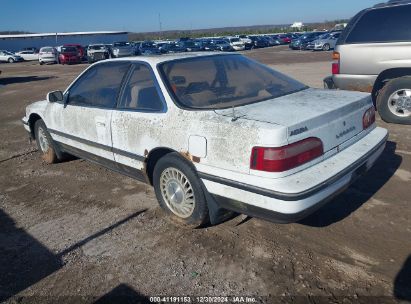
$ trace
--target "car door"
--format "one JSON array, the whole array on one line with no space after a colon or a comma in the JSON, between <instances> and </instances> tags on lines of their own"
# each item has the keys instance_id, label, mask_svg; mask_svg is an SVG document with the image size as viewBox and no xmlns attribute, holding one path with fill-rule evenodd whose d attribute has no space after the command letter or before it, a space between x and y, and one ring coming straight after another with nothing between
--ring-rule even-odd
<instances>
[{"instance_id":1,"label":"car door","mask_svg":"<svg viewBox=\"0 0 411 304\"><path fill-rule=\"evenodd\" d=\"M111 132L111 126L110 122L113 108L116 106L118 93L119 93L122 81L130 66L130 62L108 62L95 65L86 70L67 90L64 95L64 101L61 103L54 103L48 109L46 124L54 140L60 144L64 150L80 157L87 158L101 163L107 161L114 161L114 156L112 151Z\"/></svg>"},{"instance_id":2,"label":"car door","mask_svg":"<svg viewBox=\"0 0 411 304\"><path fill-rule=\"evenodd\" d=\"M5 53L2 51L0 51L0 62L3 61L7 61L7 57Z\"/></svg>"},{"instance_id":3,"label":"car door","mask_svg":"<svg viewBox=\"0 0 411 304\"><path fill-rule=\"evenodd\" d=\"M167 130L164 128L167 108L166 103L150 66L143 63L134 63L125 82L117 108L113 113L112 118L112 136L113 148L115 160L122 169L134 177L142 179L145 177L140 174L144 167L145 154L152 149L159 146L160 138Z\"/></svg>"}]
</instances>

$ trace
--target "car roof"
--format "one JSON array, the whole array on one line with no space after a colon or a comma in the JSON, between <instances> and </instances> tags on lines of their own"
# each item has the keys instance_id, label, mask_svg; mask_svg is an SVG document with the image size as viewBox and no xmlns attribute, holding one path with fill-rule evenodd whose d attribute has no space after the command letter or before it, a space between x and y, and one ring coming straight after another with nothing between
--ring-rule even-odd
<instances>
[{"instance_id":1,"label":"car roof","mask_svg":"<svg viewBox=\"0 0 411 304\"><path fill-rule=\"evenodd\" d=\"M112 61L123 61L125 60L139 62L143 61L152 65L156 65L160 63L178 60L188 58L193 58L213 56L218 56L235 55L237 54L223 52L219 53L211 52L191 52L187 53L178 53L158 55L146 55L123 58L119 58L106 60L103 62Z\"/></svg>"},{"instance_id":2,"label":"car roof","mask_svg":"<svg viewBox=\"0 0 411 304\"><path fill-rule=\"evenodd\" d=\"M394 6L400 5L404 5L411 4L411 0L389 0L388 2L384 3L377 4L372 7L367 9L368 10L382 8Z\"/></svg>"}]
</instances>

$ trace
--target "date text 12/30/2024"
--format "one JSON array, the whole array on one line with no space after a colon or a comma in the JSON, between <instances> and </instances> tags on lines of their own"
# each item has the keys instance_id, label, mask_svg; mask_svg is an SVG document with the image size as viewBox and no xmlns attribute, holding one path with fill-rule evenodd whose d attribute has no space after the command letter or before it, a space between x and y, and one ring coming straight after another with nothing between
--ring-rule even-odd
<instances>
[{"instance_id":1,"label":"date text 12/30/2024","mask_svg":"<svg viewBox=\"0 0 411 304\"><path fill-rule=\"evenodd\" d=\"M257 299L253 297L245 296L233 296L229 297L225 296L219 297L198 296L194 297L184 297L162 296L156 296L148 298L151 303L256 303Z\"/></svg>"}]
</instances>

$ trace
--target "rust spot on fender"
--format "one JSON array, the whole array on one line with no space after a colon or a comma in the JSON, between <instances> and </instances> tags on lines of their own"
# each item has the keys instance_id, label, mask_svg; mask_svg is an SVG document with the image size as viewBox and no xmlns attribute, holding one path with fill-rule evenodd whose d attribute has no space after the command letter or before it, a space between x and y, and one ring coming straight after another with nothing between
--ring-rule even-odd
<instances>
[{"instance_id":1,"label":"rust spot on fender","mask_svg":"<svg viewBox=\"0 0 411 304\"><path fill-rule=\"evenodd\" d=\"M354 85L352 85L348 87L347 90L352 91L358 91L362 92L371 93L373 89L373 87L372 85L364 86Z\"/></svg>"},{"instance_id":2,"label":"rust spot on fender","mask_svg":"<svg viewBox=\"0 0 411 304\"><path fill-rule=\"evenodd\" d=\"M188 151L187 151L180 152L181 155L188 160L196 163L200 163L200 157L195 156L191 155Z\"/></svg>"}]
</instances>

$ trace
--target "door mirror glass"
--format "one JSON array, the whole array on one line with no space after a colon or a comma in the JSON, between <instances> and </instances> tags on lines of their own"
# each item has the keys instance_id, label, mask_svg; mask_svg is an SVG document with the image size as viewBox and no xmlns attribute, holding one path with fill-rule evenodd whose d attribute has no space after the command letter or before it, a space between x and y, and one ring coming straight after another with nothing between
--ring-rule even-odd
<instances>
[{"instance_id":1,"label":"door mirror glass","mask_svg":"<svg viewBox=\"0 0 411 304\"><path fill-rule=\"evenodd\" d=\"M47 95L47 101L51 103L56 102L63 101L63 93L60 91L52 91L54 92L49 92Z\"/></svg>"}]
</instances>

